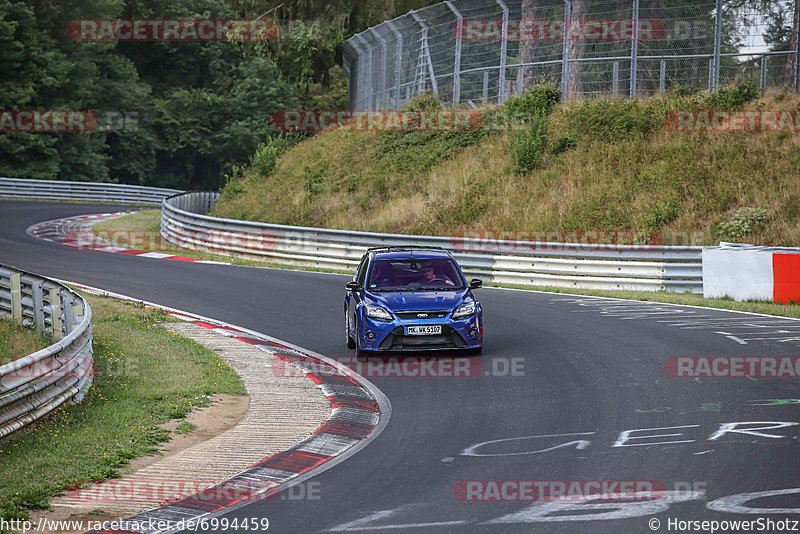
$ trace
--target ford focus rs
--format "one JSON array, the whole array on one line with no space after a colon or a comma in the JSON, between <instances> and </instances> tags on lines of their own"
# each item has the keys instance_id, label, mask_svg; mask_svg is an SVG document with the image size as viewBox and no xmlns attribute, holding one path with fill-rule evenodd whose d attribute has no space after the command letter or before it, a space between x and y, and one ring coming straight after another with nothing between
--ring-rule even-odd
<instances>
[{"instance_id":1,"label":"ford focus rs","mask_svg":"<svg viewBox=\"0 0 800 534\"><path fill-rule=\"evenodd\" d=\"M474 278L468 284L456 261L448 251L438 248L412 248L382 247L369 249L364 255L352 280L347 283L344 306L346 341L349 348L355 348L358 355L373 354L379 351L462 350L478 353L482 350L483 338L482 312L479 302L474 298L472 290L482 287L482 281Z\"/></svg>"}]
</instances>

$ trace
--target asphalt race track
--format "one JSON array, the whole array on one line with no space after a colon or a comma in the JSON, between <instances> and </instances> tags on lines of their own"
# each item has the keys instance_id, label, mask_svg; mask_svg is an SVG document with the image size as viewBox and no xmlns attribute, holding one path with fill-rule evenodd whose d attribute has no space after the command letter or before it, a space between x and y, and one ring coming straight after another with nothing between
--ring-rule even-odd
<instances>
[{"instance_id":1,"label":"asphalt race track","mask_svg":"<svg viewBox=\"0 0 800 534\"><path fill-rule=\"evenodd\" d=\"M436 533L621 532L683 531L668 521L715 520L800 520L800 390L797 379L705 379L671 378L663 365L672 356L791 356L800 354L800 321L693 308L485 288L476 292L484 309L486 346L473 377L368 377L392 402L392 416L383 432L362 451L314 478L314 495L288 495L272 502L256 502L227 513L227 518L268 517L271 532L283 534L344 531ZM109 290L247 327L329 356L353 356L344 346L342 307L344 275L188 263L73 250L28 236L24 230L34 223L68 216L131 209L126 206L0 200L0 261L41 274ZM526 481L650 481L667 491L657 500L633 502L465 502L456 497L469 481Z\"/></svg>"}]
</instances>

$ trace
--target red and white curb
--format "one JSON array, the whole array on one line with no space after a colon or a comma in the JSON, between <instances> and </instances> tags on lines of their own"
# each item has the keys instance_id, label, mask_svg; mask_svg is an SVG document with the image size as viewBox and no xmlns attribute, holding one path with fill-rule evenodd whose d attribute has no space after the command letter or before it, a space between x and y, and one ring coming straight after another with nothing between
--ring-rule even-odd
<instances>
[{"instance_id":1,"label":"red and white curb","mask_svg":"<svg viewBox=\"0 0 800 534\"><path fill-rule=\"evenodd\" d=\"M251 501L274 499L276 494L338 464L368 444L385 428L391 413L391 406L386 396L367 380L344 365L334 360L254 331L188 312L148 302L85 285L62 281L64 283L87 292L162 310L170 315L259 347L297 368L317 384L331 403L331 415L313 434L292 447L262 460L231 478L187 497L119 521L120 524L139 525L139 530L112 530L92 531L101 534L120 534L124 532L139 532L143 534L166 534L172 529L158 529L158 525L184 525L231 511Z\"/></svg>"},{"instance_id":2,"label":"red and white curb","mask_svg":"<svg viewBox=\"0 0 800 534\"><path fill-rule=\"evenodd\" d=\"M26 229L26 233L34 237L47 241L62 244L75 250L114 253L147 258L172 260L206 264L218 264L227 265L228 263L219 261L198 259L184 256L157 252L152 252L121 246L102 238L92 231L92 226L97 223L135 213L134 211L78 216L41 222L33 225Z\"/></svg>"}]
</instances>

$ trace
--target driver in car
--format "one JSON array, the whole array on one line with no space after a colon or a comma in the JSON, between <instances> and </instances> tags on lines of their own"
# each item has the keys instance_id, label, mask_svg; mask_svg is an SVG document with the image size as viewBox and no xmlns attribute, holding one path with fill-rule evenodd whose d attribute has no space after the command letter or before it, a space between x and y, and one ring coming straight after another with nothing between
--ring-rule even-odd
<instances>
[{"instance_id":1,"label":"driver in car","mask_svg":"<svg viewBox=\"0 0 800 534\"><path fill-rule=\"evenodd\" d=\"M436 273L432 262L424 262L421 267L422 278L419 282L423 285L441 285L443 284L453 286L455 285L447 275Z\"/></svg>"}]
</instances>

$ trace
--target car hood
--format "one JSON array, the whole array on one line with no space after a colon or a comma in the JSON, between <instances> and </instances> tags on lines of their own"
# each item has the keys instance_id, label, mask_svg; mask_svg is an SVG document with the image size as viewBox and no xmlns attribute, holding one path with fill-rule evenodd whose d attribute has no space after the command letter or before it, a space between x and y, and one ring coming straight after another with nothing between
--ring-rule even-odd
<instances>
[{"instance_id":1,"label":"car hood","mask_svg":"<svg viewBox=\"0 0 800 534\"><path fill-rule=\"evenodd\" d=\"M369 300L390 310L395 311L426 310L450 310L463 303L470 292L466 289L452 291L408 291L390 292L368 293Z\"/></svg>"}]
</instances>

